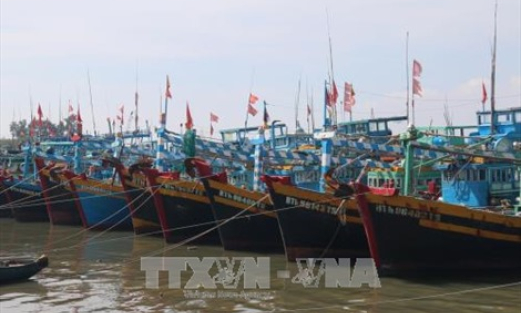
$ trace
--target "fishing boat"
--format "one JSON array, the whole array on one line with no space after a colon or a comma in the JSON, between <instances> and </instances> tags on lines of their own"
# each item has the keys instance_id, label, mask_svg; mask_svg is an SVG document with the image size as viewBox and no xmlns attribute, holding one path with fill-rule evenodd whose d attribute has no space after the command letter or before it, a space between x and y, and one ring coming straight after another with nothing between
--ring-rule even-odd
<instances>
[{"instance_id":1,"label":"fishing boat","mask_svg":"<svg viewBox=\"0 0 521 313\"><path fill-rule=\"evenodd\" d=\"M513 199L521 194L520 181L521 156L516 143L521 141L521 108L488 112L479 112L480 124L474 139L478 140L484 136L489 137L489 141L475 148L445 147L417 143L418 133L412 126L403 139L407 146L407 150L424 149L442 152L452 157L448 165L441 164L442 180L442 199L414 197L407 192L402 195L395 194L379 195L357 191L356 197L359 210L363 220L372 257L379 268L386 272L401 271L460 270L479 269L521 269L521 216L514 211ZM409 177L412 164L411 158L406 158L406 177ZM488 131L495 122L495 131L491 135ZM406 181L405 190L410 189L410 182Z\"/></svg>"},{"instance_id":2,"label":"fishing boat","mask_svg":"<svg viewBox=\"0 0 521 313\"><path fill-rule=\"evenodd\" d=\"M29 279L48 266L49 261L47 256L43 255L38 258L0 258L0 284L5 284Z\"/></svg>"},{"instance_id":3,"label":"fishing boat","mask_svg":"<svg viewBox=\"0 0 521 313\"><path fill-rule=\"evenodd\" d=\"M148 186L151 190L165 241L171 243L178 243L187 240L192 240L196 243L207 244L220 244L219 234L217 230L214 216L211 209L210 203L205 191L204 187L200 181L193 180L189 180L185 178L181 179L179 172L161 172L154 168L148 169L144 168L142 170L146 177Z\"/></svg>"}]
</instances>

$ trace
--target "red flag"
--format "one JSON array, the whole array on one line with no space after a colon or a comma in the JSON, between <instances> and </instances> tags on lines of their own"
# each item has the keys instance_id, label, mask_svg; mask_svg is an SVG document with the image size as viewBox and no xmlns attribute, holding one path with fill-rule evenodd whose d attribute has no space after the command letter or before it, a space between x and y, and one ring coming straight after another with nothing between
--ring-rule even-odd
<instances>
[{"instance_id":1,"label":"red flag","mask_svg":"<svg viewBox=\"0 0 521 313\"><path fill-rule=\"evenodd\" d=\"M185 125L186 129L192 129L193 127L193 121L190 110L188 101L186 104L186 123Z\"/></svg>"},{"instance_id":2,"label":"red flag","mask_svg":"<svg viewBox=\"0 0 521 313\"><path fill-rule=\"evenodd\" d=\"M219 117L216 115L212 113L210 113L210 121L213 122L217 122L215 123L219 122Z\"/></svg>"},{"instance_id":3,"label":"red flag","mask_svg":"<svg viewBox=\"0 0 521 313\"><path fill-rule=\"evenodd\" d=\"M417 78L413 78L413 95L417 95L421 97L422 95L422 88L420 82Z\"/></svg>"},{"instance_id":4,"label":"red flag","mask_svg":"<svg viewBox=\"0 0 521 313\"><path fill-rule=\"evenodd\" d=\"M258 100L259 99L258 96L254 95L255 94L250 93L249 98L249 104L255 104Z\"/></svg>"},{"instance_id":5,"label":"red flag","mask_svg":"<svg viewBox=\"0 0 521 313\"><path fill-rule=\"evenodd\" d=\"M356 103L354 90L352 84L350 84L346 82L344 88L344 111L347 112L351 112L352 106Z\"/></svg>"},{"instance_id":6,"label":"red flag","mask_svg":"<svg viewBox=\"0 0 521 313\"><path fill-rule=\"evenodd\" d=\"M482 82L482 100L481 100L483 105L484 105L488 98L486 87L484 82Z\"/></svg>"},{"instance_id":7,"label":"red flag","mask_svg":"<svg viewBox=\"0 0 521 313\"><path fill-rule=\"evenodd\" d=\"M167 74L166 79L166 87L165 96L166 98L170 98L171 100L172 96L170 89L171 85L170 84L169 77Z\"/></svg>"},{"instance_id":8,"label":"red flag","mask_svg":"<svg viewBox=\"0 0 521 313\"><path fill-rule=\"evenodd\" d=\"M76 120L78 123L82 123L82 120L80 112L80 108L78 106L77 117L76 115Z\"/></svg>"},{"instance_id":9,"label":"red flag","mask_svg":"<svg viewBox=\"0 0 521 313\"><path fill-rule=\"evenodd\" d=\"M420 63L416 60L413 60L413 67L412 71L413 77L420 77L422 72L422 67Z\"/></svg>"},{"instance_id":10,"label":"red flag","mask_svg":"<svg viewBox=\"0 0 521 313\"><path fill-rule=\"evenodd\" d=\"M210 135L213 136L214 130L213 126L214 125L210 124Z\"/></svg>"},{"instance_id":11,"label":"red flag","mask_svg":"<svg viewBox=\"0 0 521 313\"><path fill-rule=\"evenodd\" d=\"M69 103L68 110L69 116L72 116L74 111L73 107L70 100L69 99Z\"/></svg>"},{"instance_id":12,"label":"red flag","mask_svg":"<svg viewBox=\"0 0 521 313\"><path fill-rule=\"evenodd\" d=\"M42 124L42 120L43 114L41 107L41 106L42 105L38 104L37 114L38 116L39 125L41 128Z\"/></svg>"},{"instance_id":13,"label":"red flag","mask_svg":"<svg viewBox=\"0 0 521 313\"><path fill-rule=\"evenodd\" d=\"M248 114L253 115L251 116L255 116L257 113L257 111L254 106L250 103L248 105Z\"/></svg>"},{"instance_id":14,"label":"red flag","mask_svg":"<svg viewBox=\"0 0 521 313\"><path fill-rule=\"evenodd\" d=\"M335 105L338 99L338 92L335 81L333 81L333 89L330 95L330 105Z\"/></svg>"}]
</instances>

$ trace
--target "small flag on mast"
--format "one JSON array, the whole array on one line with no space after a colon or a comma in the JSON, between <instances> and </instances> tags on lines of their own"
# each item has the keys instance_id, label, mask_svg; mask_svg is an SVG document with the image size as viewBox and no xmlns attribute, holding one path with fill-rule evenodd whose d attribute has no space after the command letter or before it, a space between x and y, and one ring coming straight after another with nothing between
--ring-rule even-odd
<instances>
[{"instance_id":1,"label":"small flag on mast","mask_svg":"<svg viewBox=\"0 0 521 313\"><path fill-rule=\"evenodd\" d=\"M78 105L78 108L77 113L76 120L78 123L82 123L82 117L81 119L80 109Z\"/></svg>"},{"instance_id":2,"label":"small flag on mast","mask_svg":"<svg viewBox=\"0 0 521 313\"><path fill-rule=\"evenodd\" d=\"M413 66L412 73L413 79L412 83L413 91L413 95L417 95L421 97L422 95L422 89L421 84L419 79L421 75L423 70L421 65L417 60L413 60Z\"/></svg>"},{"instance_id":3,"label":"small flag on mast","mask_svg":"<svg viewBox=\"0 0 521 313\"><path fill-rule=\"evenodd\" d=\"M253 115L251 116L256 116L257 112L257 111L254 106L250 103L248 105L248 114Z\"/></svg>"},{"instance_id":4,"label":"small flag on mast","mask_svg":"<svg viewBox=\"0 0 521 313\"><path fill-rule=\"evenodd\" d=\"M37 112L39 124L40 128L41 127L43 122L42 121L43 114L40 103L39 102Z\"/></svg>"},{"instance_id":5,"label":"small flag on mast","mask_svg":"<svg viewBox=\"0 0 521 313\"><path fill-rule=\"evenodd\" d=\"M330 106L332 106L336 105L338 98L338 92L335 81L333 79L332 90L329 96L329 102Z\"/></svg>"},{"instance_id":6,"label":"small flag on mast","mask_svg":"<svg viewBox=\"0 0 521 313\"><path fill-rule=\"evenodd\" d=\"M420 63L416 60L413 60L413 77L420 77L422 72L422 67Z\"/></svg>"},{"instance_id":7,"label":"small flag on mast","mask_svg":"<svg viewBox=\"0 0 521 313\"><path fill-rule=\"evenodd\" d=\"M219 117L216 115L212 113L210 113L210 121L213 122L217 122L215 123L219 122Z\"/></svg>"},{"instance_id":8,"label":"small flag on mast","mask_svg":"<svg viewBox=\"0 0 521 313\"><path fill-rule=\"evenodd\" d=\"M259 99L258 96L255 95L251 93L250 92L249 99L248 103L251 104L255 104L258 100Z\"/></svg>"},{"instance_id":9,"label":"small flag on mast","mask_svg":"<svg viewBox=\"0 0 521 313\"><path fill-rule=\"evenodd\" d=\"M482 99L481 101L483 105L485 104L488 98L486 87L484 82L482 82Z\"/></svg>"},{"instance_id":10,"label":"small flag on mast","mask_svg":"<svg viewBox=\"0 0 521 313\"><path fill-rule=\"evenodd\" d=\"M172 95L170 89L171 85L170 84L169 76L167 74L166 79L166 84L165 97L171 99L172 97Z\"/></svg>"},{"instance_id":11,"label":"small flag on mast","mask_svg":"<svg viewBox=\"0 0 521 313\"><path fill-rule=\"evenodd\" d=\"M214 130L212 122L213 123L217 123L219 121L219 117L216 115L212 113L210 113L210 135L213 136Z\"/></svg>"},{"instance_id":12,"label":"small flag on mast","mask_svg":"<svg viewBox=\"0 0 521 313\"><path fill-rule=\"evenodd\" d=\"M356 102L355 97L354 99L355 93L352 84L346 82L344 86L344 111L347 112L352 112L352 108L355 104Z\"/></svg>"},{"instance_id":13,"label":"small flag on mast","mask_svg":"<svg viewBox=\"0 0 521 313\"><path fill-rule=\"evenodd\" d=\"M422 89L421 84L418 78L413 78L413 94L421 97L422 95Z\"/></svg>"},{"instance_id":14,"label":"small flag on mast","mask_svg":"<svg viewBox=\"0 0 521 313\"><path fill-rule=\"evenodd\" d=\"M190 110L188 101L187 100L186 107L186 121L185 128L188 129L192 129L193 127L193 121Z\"/></svg>"}]
</instances>

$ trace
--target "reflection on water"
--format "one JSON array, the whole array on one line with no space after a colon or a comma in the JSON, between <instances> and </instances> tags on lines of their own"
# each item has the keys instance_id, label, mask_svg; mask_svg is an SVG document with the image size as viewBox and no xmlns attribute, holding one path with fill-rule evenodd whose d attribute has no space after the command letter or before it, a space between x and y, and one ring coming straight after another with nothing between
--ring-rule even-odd
<instances>
[{"instance_id":1,"label":"reflection on water","mask_svg":"<svg viewBox=\"0 0 521 313\"><path fill-rule=\"evenodd\" d=\"M225 298L187 298L182 289L168 289L168 274L161 272L159 289L145 289L145 272L140 271L140 257L145 256L214 256L269 256L255 253L225 252L219 247L200 246L195 248L183 246L172 250L173 245L164 244L159 238L145 237L135 237L132 232L103 232L85 231L78 227L60 226L51 227L48 223L18 223L8 219L0 219L0 256L11 255L38 255L44 253L50 257L50 266L29 281L10 285L0 285L0 312L186 312L259 312L266 311L355 312L521 312L521 284L498 288L492 287L521 281L521 273L513 273L498 275L474 274L457 277L419 278L412 280L385 277L381 279L382 289L362 288L358 289L340 288L306 288L287 279L277 278L276 271L287 270L291 273L297 273L297 266L293 263L287 264L283 255L271 255L271 281L269 290L253 290L263 297L250 299L231 297L243 291L252 296L252 290L233 289L237 292ZM191 276L187 271L182 277L183 283Z\"/></svg>"}]
</instances>

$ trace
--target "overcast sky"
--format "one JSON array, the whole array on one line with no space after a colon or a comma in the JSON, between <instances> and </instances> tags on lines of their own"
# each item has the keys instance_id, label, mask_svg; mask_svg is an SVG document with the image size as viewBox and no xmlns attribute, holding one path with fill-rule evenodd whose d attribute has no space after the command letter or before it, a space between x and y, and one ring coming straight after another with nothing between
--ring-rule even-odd
<instances>
[{"instance_id":1,"label":"overcast sky","mask_svg":"<svg viewBox=\"0 0 521 313\"><path fill-rule=\"evenodd\" d=\"M125 104L125 115L134 109L134 91L138 90L140 97L140 125L148 119L153 127L158 123L160 97L164 94L166 74L170 76L173 99L169 102L168 128L179 131L179 124L185 121L185 104L189 101L196 129L208 135L210 112L220 116L216 129L244 126L249 92L259 95L259 114L249 120L249 126L262 123L262 100L267 101L270 118L284 121L293 128L298 87L300 79L299 120L306 129L306 98L313 98L317 126L322 120L324 82L329 73L328 21L332 48L334 77L342 95L345 80L353 83L356 96L353 119L369 118L372 110L377 117L406 114L406 33L409 32L409 64L416 58L422 65L423 97L416 100L416 125L446 125L443 117L444 103L448 105L454 124L473 124L476 110L481 109L481 82L485 82L490 96L490 80L494 17L494 0L444 0L430 1L410 0L318 1L304 0L138 1L134 0L118 1L0 0L0 137L9 137L9 124L13 119L30 118L30 96L34 104L33 113L40 102L45 116L57 122L61 97L62 115L66 114L68 101L80 103L85 129L93 131L87 72L90 72L94 115L98 131L107 132L106 117L116 117L120 105ZM498 108L521 106L521 0L499 0L498 16L496 103Z\"/></svg>"}]
</instances>

